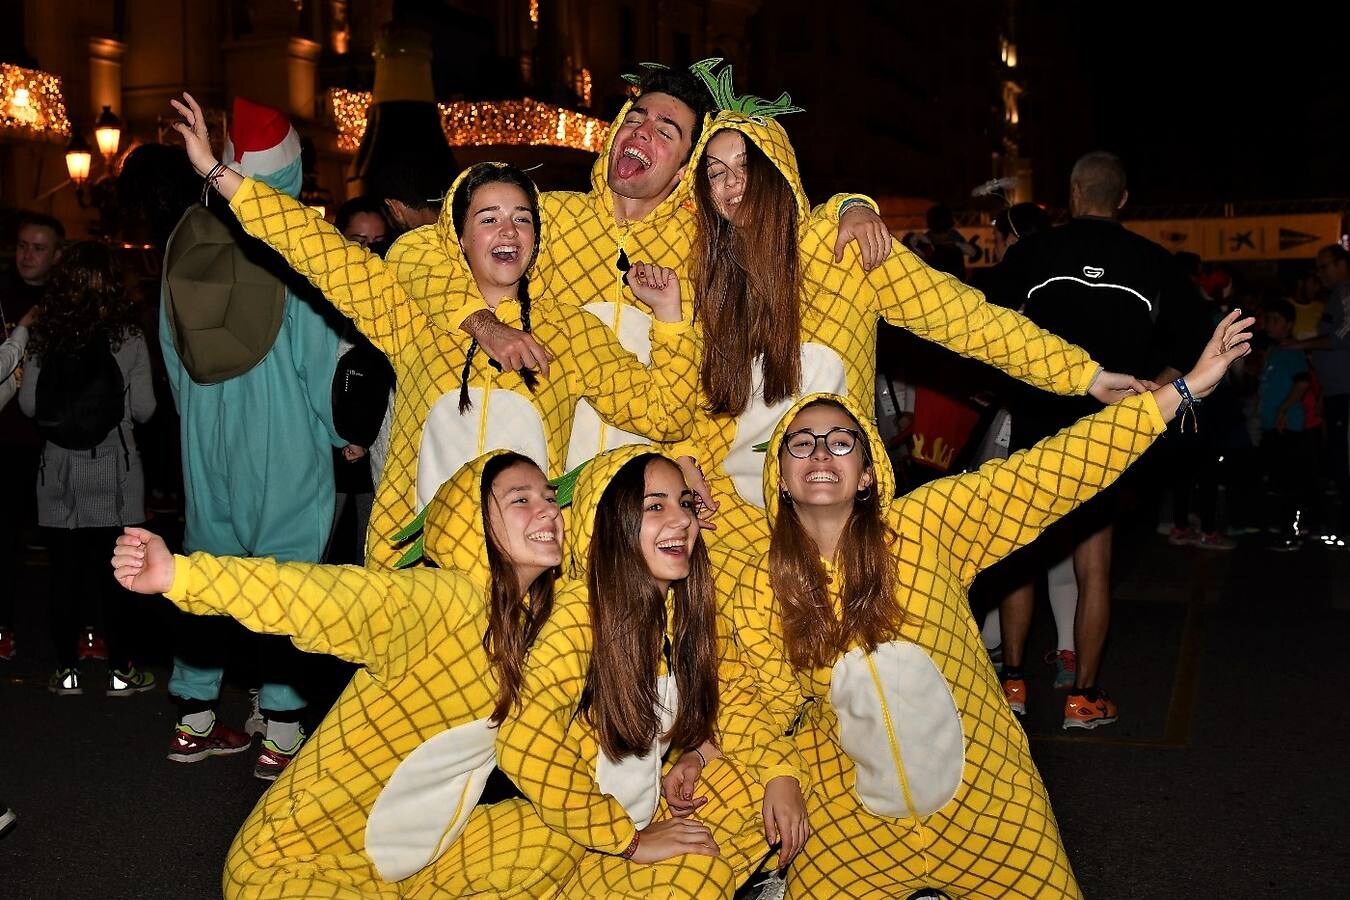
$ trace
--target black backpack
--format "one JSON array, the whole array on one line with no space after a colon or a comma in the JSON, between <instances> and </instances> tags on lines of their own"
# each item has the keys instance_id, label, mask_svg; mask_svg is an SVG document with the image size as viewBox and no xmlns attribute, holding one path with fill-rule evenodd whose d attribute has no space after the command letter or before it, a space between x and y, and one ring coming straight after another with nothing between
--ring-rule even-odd
<instances>
[{"instance_id":1,"label":"black backpack","mask_svg":"<svg viewBox=\"0 0 1350 900\"><path fill-rule=\"evenodd\" d=\"M35 395L36 424L41 436L55 445L72 450L89 450L101 443L122 421L124 414L124 383L121 371L106 339L96 339L86 347L42 360Z\"/></svg>"}]
</instances>

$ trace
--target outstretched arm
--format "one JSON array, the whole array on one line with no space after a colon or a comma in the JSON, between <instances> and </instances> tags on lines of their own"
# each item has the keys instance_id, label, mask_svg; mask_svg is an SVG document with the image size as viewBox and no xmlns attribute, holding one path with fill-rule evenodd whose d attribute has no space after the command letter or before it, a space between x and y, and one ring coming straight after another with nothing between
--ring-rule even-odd
<instances>
[{"instance_id":1,"label":"outstretched arm","mask_svg":"<svg viewBox=\"0 0 1350 900\"><path fill-rule=\"evenodd\" d=\"M359 331L388 356L395 358L417 313L378 256L349 241L317 212L298 200L241 174L220 164L210 146L206 125L200 107L190 94L184 93L184 101L169 101L185 120L172 126L183 137L192 165L204 177L212 177L215 190L227 200L244 230L276 250L292 268L313 283L338 310L353 320Z\"/></svg>"},{"instance_id":2,"label":"outstretched arm","mask_svg":"<svg viewBox=\"0 0 1350 900\"><path fill-rule=\"evenodd\" d=\"M254 632L287 635L302 650L334 655L366 666L378 677L396 676L425 643L432 628L442 625L453 629L482 613L482 601L466 578L445 570L420 569L403 572L384 572L354 567L291 562L281 564L272 559L216 557L200 552L187 557L171 555L162 538L142 528L126 528L114 545L113 575L126 589L143 594L162 593L179 608L196 615L229 615Z\"/></svg>"},{"instance_id":3,"label":"outstretched arm","mask_svg":"<svg viewBox=\"0 0 1350 900\"><path fill-rule=\"evenodd\" d=\"M1145 394L1123 400L1005 460L990 461L977 471L932 482L891 504L906 533L931 536L931 544L966 584L985 568L1035 539L1044 529L1115 481L1153 442L1177 414L1183 400L1177 388L1169 384ZM1195 398L1211 393L1230 364L1248 353L1252 318L1239 320L1236 310L1221 322L1196 365L1183 379Z\"/></svg>"}]
</instances>

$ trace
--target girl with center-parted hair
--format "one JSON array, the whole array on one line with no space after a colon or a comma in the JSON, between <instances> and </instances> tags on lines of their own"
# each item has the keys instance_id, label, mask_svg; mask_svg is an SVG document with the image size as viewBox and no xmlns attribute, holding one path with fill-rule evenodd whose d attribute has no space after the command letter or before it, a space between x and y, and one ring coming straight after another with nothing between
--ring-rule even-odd
<instances>
[{"instance_id":1,"label":"girl with center-parted hair","mask_svg":"<svg viewBox=\"0 0 1350 900\"><path fill-rule=\"evenodd\" d=\"M552 478L562 475L579 400L585 398L608 423L654 440L667 441L685 437L692 422L691 400L698 349L691 324L682 317L679 282L671 271L635 260L628 289L652 311L649 367L625 349L602 322L575 307L550 308L548 316L533 316L530 276L549 223L541 219L536 187L517 167L493 162L470 166L455 180L437 224L423 228L450 273L443 291L414 305L380 257L346 240L313 209L219 164L211 151L201 108L185 93L183 102L171 101L185 121L174 126L184 138L192 163L228 201L244 230L272 246L388 357L397 377L388 455L376 493L367 542L367 564L390 568L400 555L388 538L427 504L440 484L464 462L495 446L514 450L533 458ZM552 348L557 357L541 370L503 371L460 330L468 296L481 297L502 322L527 331Z\"/></svg>"},{"instance_id":2,"label":"girl with center-parted hair","mask_svg":"<svg viewBox=\"0 0 1350 900\"><path fill-rule=\"evenodd\" d=\"M720 110L705 130L692 164L697 230L690 267L696 321L702 328L703 348L694 434L674 452L697 458L712 496L702 498L717 511L715 541L742 550L767 536L761 485L763 456L757 449L795 398L821 391L843 394L871 410L875 388L878 321L884 320L963 355L989 363L1034 386L1061 394L1089 393L1103 402L1121 398L1134 379L1102 370L1088 354L1011 311L986 303L982 293L927 265L897 241L877 267L865 271L851 255L837 260L833 222L811 212L788 133L774 116L798 111L784 94L775 102L731 94L730 66L715 77L702 62L693 67L708 85Z\"/></svg>"},{"instance_id":3,"label":"girl with center-parted hair","mask_svg":"<svg viewBox=\"0 0 1350 900\"><path fill-rule=\"evenodd\" d=\"M968 606L967 588L979 572L1036 538L1045 528L1113 482L1166 430L1166 423L1213 389L1230 363L1246 354L1251 318L1238 321L1236 312L1223 320L1194 368L1182 380L1114 404L1007 460L992 460L974 472L940 479L894 501L894 476L875 425L850 398L812 394L790 407L768 441L764 485L773 536L739 575L729 607L745 660L760 674L777 731L792 726L808 780L812 833L788 880L788 897L888 899L932 887L954 897L1078 897L1080 893L1024 733L1011 713Z\"/></svg>"},{"instance_id":4,"label":"girl with center-parted hair","mask_svg":"<svg viewBox=\"0 0 1350 900\"><path fill-rule=\"evenodd\" d=\"M505 722L498 736L498 761L548 824L589 850L561 895L576 897L728 897L778 843L783 865L801 846L807 834L797 761L790 741L767 727L757 681L718 630L712 567L701 539L692 495L675 463L641 446L601 453L582 470L575 488L566 562L568 576L531 651L522 682L520 711ZM663 761L668 754L680 756L662 781Z\"/></svg>"},{"instance_id":5,"label":"girl with center-parted hair","mask_svg":"<svg viewBox=\"0 0 1350 900\"><path fill-rule=\"evenodd\" d=\"M476 806L495 762L494 739L498 726L520 706L523 662L553 607L556 570L562 560L563 524L552 490L538 466L519 454L496 450L462 467L438 492L427 510L424 531L426 553L441 567L390 571L256 559L170 555L162 539L145 529L127 528L114 550L114 576L131 591L163 594L187 613L229 615L253 631L288 635L300 649L331 654L361 665L322 723L246 820L227 855L223 888L228 898L491 896L548 896L579 862L582 848L544 824L524 799Z\"/></svg>"}]
</instances>

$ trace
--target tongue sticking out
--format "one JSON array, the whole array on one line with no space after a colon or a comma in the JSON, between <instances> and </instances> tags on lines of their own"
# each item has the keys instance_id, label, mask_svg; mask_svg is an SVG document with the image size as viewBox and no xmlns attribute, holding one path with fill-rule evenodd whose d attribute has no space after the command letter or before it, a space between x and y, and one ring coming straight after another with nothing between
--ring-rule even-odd
<instances>
[{"instance_id":1,"label":"tongue sticking out","mask_svg":"<svg viewBox=\"0 0 1350 900\"><path fill-rule=\"evenodd\" d=\"M615 174L622 179L628 179L640 173L644 168L641 162L637 159L631 156L625 155L621 155L615 164Z\"/></svg>"}]
</instances>

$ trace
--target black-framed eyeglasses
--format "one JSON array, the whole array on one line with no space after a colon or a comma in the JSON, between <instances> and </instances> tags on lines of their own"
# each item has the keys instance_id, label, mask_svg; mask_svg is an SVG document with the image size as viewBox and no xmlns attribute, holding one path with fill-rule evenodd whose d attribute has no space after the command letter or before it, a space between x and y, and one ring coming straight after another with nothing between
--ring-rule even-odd
<instances>
[{"instance_id":1,"label":"black-framed eyeglasses","mask_svg":"<svg viewBox=\"0 0 1350 900\"><path fill-rule=\"evenodd\" d=\"M822 435L807 429L801 429L787 434L784 439L784 446L791 457L799 459L809 459L814 453L818 442L823 441L828 452L834 456L841 457L850 454L864 437L859 431L843 427L834 427Z\"/></svg>"}]
</instances>

